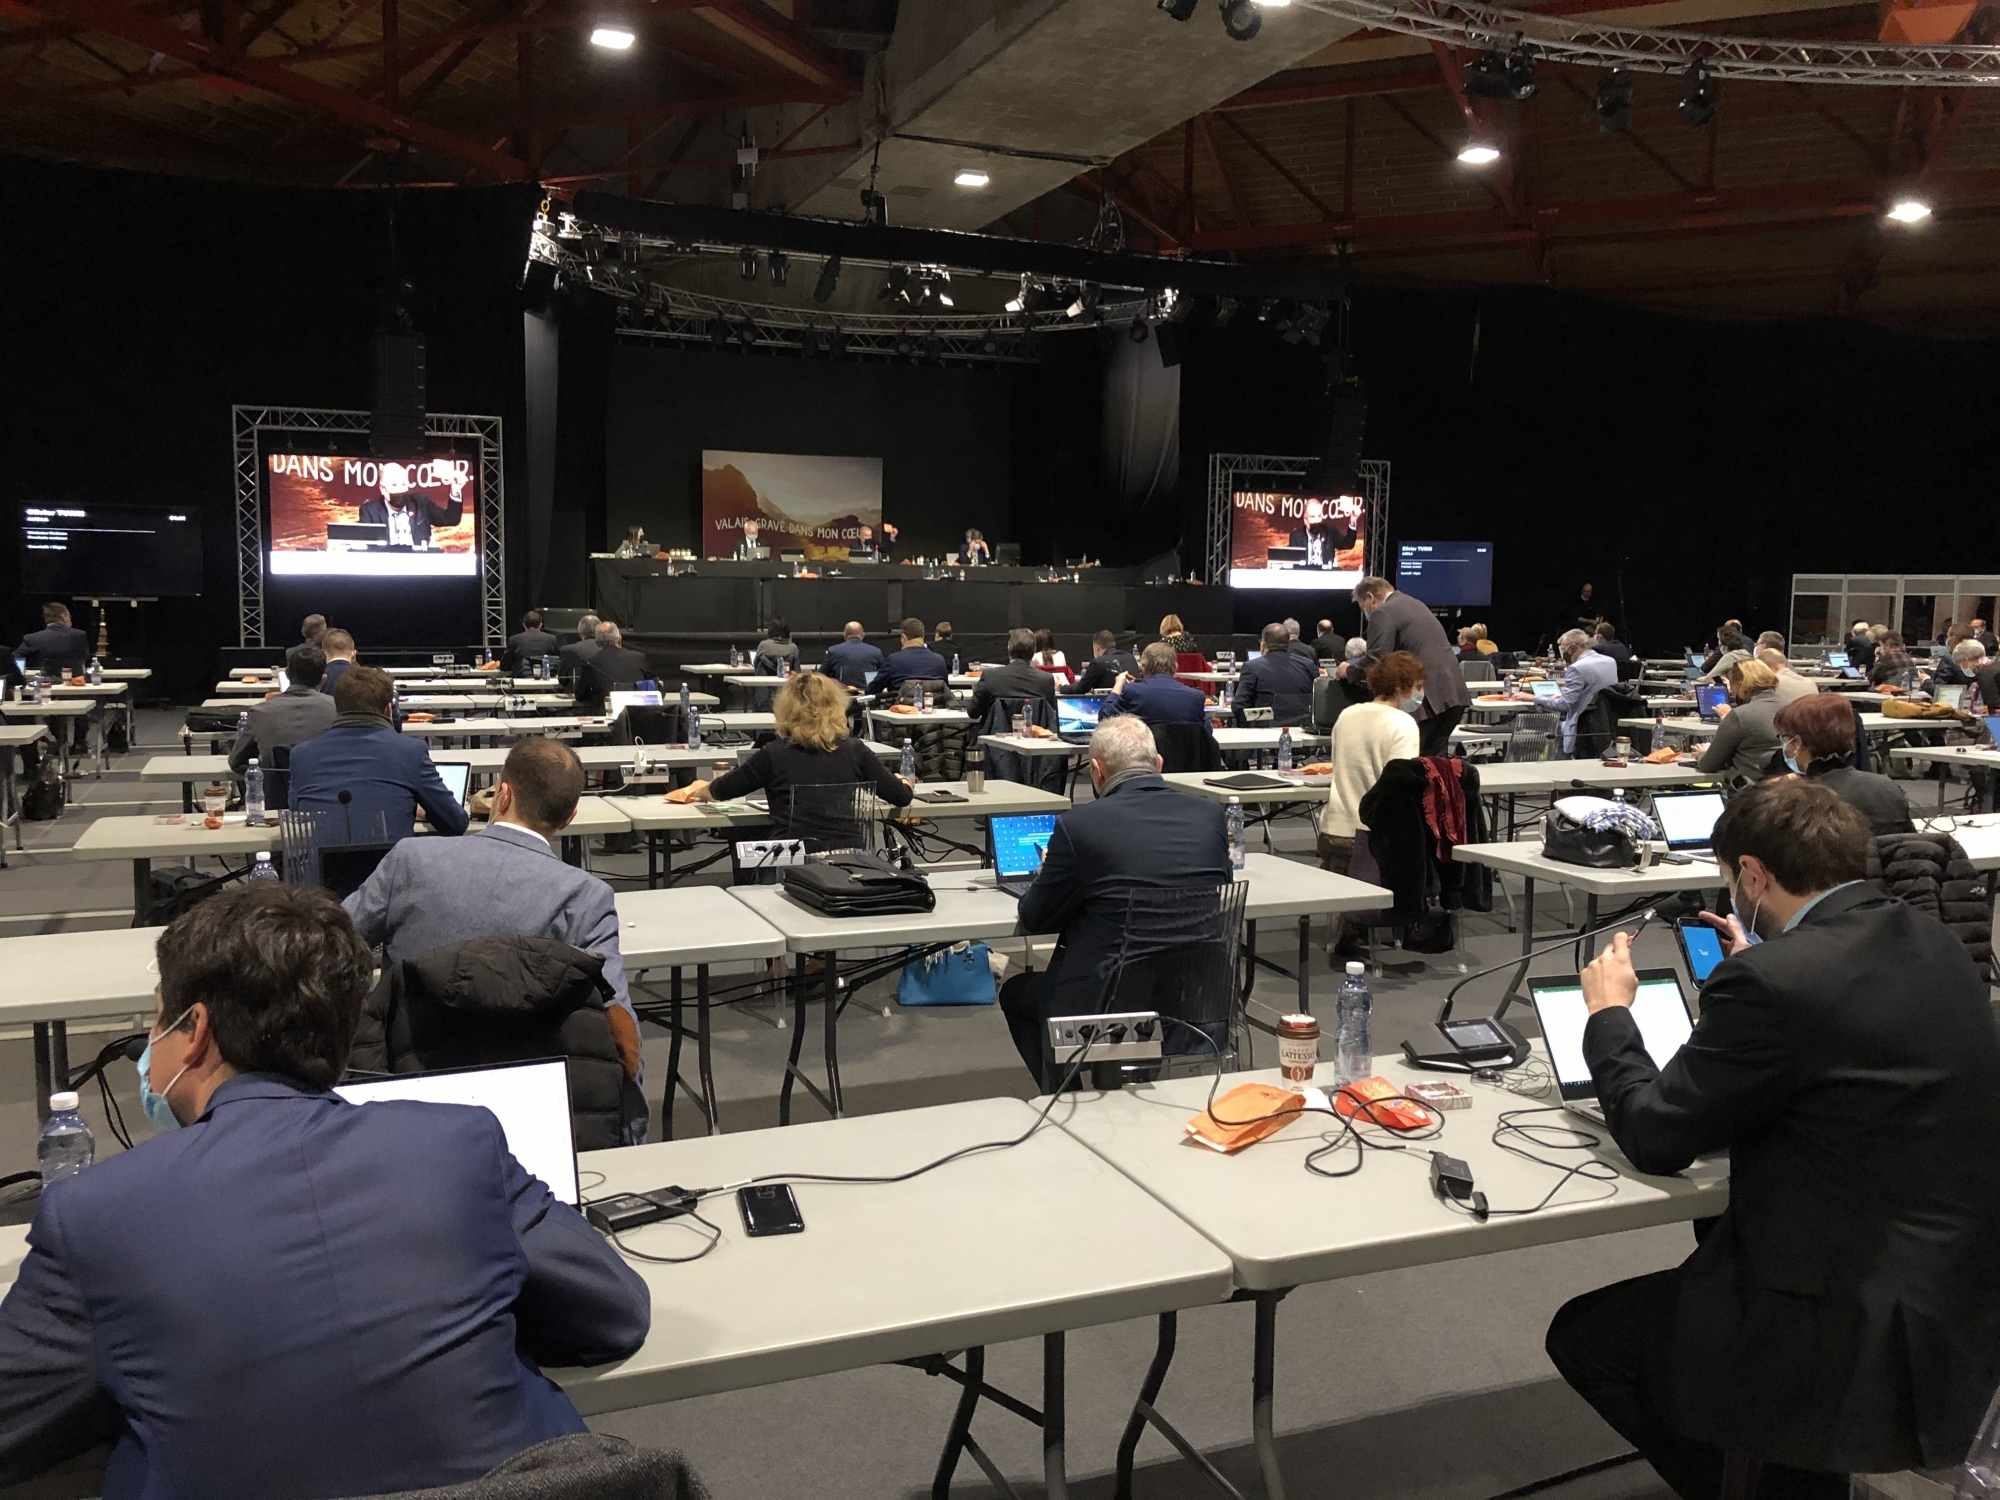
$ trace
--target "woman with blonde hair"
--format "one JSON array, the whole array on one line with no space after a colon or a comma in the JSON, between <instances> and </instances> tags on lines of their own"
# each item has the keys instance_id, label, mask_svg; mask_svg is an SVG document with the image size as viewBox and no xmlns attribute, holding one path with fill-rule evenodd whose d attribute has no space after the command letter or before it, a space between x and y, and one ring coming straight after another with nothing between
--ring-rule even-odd
<instances>
[{"instance_id":1,"label":"woman with blonde hair","mask_svg":"<svg viewBox=\"0 0 2000 1500\"><path fill-rule=\"evenodd\" d=\"M1776 673L1753 657L1735 662L1721 673L1730 701L1720 706L1721 720L1716 734L1697 762L1697 769L1705 774L1720 775L1731 792L1756 783L1768 773L1779 750L1780 737L1774 723L1779 707Z\"/></svg>"},{"instance_id":2,"label":"woman with blonde hair","mask_svg":"<svg viewBox=\"0 0 2000 1500\"><path fill-rule=\"evenodd\" d=\"M1168 614L1160 621L1159 638L1178 655L1187 653L1200 654L1200 648L1194 637L1186 629L1178 614Z\"/></svg>"},{"instance_id":3,"label":"woman with blonde hair","mask_svg":"<svg viewBox=\"0 0 2000 1500\"><path fill-rule=\"evenodd\" d=\"M848 721L849 693L827 673L795 673L777 692L774 704L776 738L757 749L747 760L711 782L694 782L689 793L691 801L734 800L759 789L767 792L774 819L783 820L793 787L866 784L884 801L898 807L909 805L913 792L863 740L850 735Z\"/></svg>"}]
</instances>

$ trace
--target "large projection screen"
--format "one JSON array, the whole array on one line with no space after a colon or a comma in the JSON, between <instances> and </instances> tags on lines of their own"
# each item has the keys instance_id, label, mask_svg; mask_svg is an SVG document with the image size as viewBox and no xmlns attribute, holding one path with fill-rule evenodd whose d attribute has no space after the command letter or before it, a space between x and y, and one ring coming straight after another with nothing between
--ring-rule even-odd
<instances>
[{"instance_id":1,"label":"large projection screen","mask_svg":"<svg viewBox=\"0 0 2000 1500\"><path fill-rule=\"evenodd\" d=\"M1352 588L1365 574L1367 500L1354 494L1311 494L1246 490L1232 495L1229 584L1233 588L1323 591Z\"/></svg>"},{"instance_id":2,"label":"large projection screen","mask_svg":"<svg viewBox=\"0 0 2000 1500\"><path fill-rule=\"evenodd\" d=\"M268 470L269 536L268 572L274 576L327 576L356 578L479 577L478 471L471 458L447 455L399 461L322 453L270 452L264 457Z\"/></svg>"},{"instance_id":3,"label":"large projection screen","mask_svg":"<svg viewBox=\"0 0 2000 1500\"><path fill-rule=\"evenodd\" d=\"M878 531L882 521L883 460L879 458L703 450L702 458L703 557L722 558L732 555L745 539L745 522L758 524L757 542L775 557L786 551L802 551L809 559L845 560L851 547L862 545L862 528Z\"/></svg>"}]
</instances>

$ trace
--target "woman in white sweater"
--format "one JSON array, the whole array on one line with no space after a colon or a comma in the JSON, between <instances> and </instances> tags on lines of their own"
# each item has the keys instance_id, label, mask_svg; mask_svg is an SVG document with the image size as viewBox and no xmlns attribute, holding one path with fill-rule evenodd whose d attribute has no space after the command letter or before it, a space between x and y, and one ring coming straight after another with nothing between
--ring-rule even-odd
<instances>
[{"instance_id":1,"label":"woman in white sweater","mask_svg":"<svg viewBox=\"0 0 2000 1500\"><path fill-rule=\"evenodd\" d=\"M1366 679L1373 701L1352 705L1342 712L1333 725L1331 759L1333 769L1329 799L1321 815L1319 847L1324 867L1344 870L1355 853L1357 837L1368 832L1358 813L1362 799L1371 791L1389 761L1418 757L1419 736L1415 713L1423 703L1426 675L1422 661L1413 653L1396 650L1369 668Z\"/></svg>"}]
</instances>

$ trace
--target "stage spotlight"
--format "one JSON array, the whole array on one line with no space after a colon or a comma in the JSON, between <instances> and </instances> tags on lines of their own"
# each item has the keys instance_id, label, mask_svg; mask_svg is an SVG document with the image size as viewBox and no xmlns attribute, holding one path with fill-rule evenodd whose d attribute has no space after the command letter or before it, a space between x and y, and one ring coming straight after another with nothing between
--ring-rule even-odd
<instances>
[{"instance_id":1,"label":"stage spotlight","mask_svg":"<svg viewBox=\"0 0 2000 1500\"><path fill-rule=\"evenodd\" d=\"M1282 334L1284 341L1295 345L1302 342L1318 347L1322 333L1330 319L1330 311L1325 305L1309 303L1301 306L1293 319Z\"/></svg>"},{"instance_id":2,"label":"stage spotlight","mask_svg":"<svg viewBox=\"0 0 2000 1500\"><path fill-rule=\"evenodd\" d=\"M1495 48L1487 51L1464 66L1462 77L1465 92L1470 96L1498 99L1509 99L1513 96L1507 59Z\"/></svg>"},{"instance_id":3,"label":"stage spotlight","mask_svg":"<svg viewBox=\"0 0 2000 1500\"><path fill-rule=\"evenodd\" d=\"M1198 0L1157 0L1157 8L1177 22L1185 22L1190 19L1198 5Z\"/></svg>"},{"instance_id":4,"label":"stage spotlight","mask_svg":"<svg viewBox=\"0 0 2000 1500\"><path fill-rule=\"evenodd\" d=\"M779 250L772 250L767 257L767 262L771 284L775 287L785 287L788 278L789 258L785 253Z\"/></svg>"},{"instance_id":5,"label":"stage spotlight","mask_svg":"<svg viewBox=\"0 0 2000 1500\"><path fill-rule=\"evenodd\" d=\"M1532 50L1518 39L1506 62L1505 75L1508 87L1508 97L1517 102L1525 102L1534 96L1538 89Z\"/></svg>"},{"instance_id":6,"label":"stage spotlight","mask_svg":"<svg viewBox=\"0 0 2000 1500\"><path fill-rule=\"evenodd\" d=\"M1015 296L1004 304L1004 311L1010 314L1019 314L1026 310L1031 287L1031 278L1025 274L1020 279L1020 287Z\"/></svg>"},{"instance_id":7,"label":"stage spotlight","mask_svg":"<svg viewBox=\"0 0 2000 1500\"><path fill-rule=\"evenodd\" d=\"M1629 127L1633 110L1634 80L1627 69L1618 68L1611 71L1600 83L1596 93L1595 110L1600 133L1606 135L1621 132Z\"/></svg>"},{"instance_id":8,"label":"stage spotlight","mask_svg":"<svg viewBox=\"0 0 2000 1500\"><path fill-rule=\"evenodd\" d=\"M1472 166L1485 166L1499 159L1501 153L1498 147L1487 141L1475 139L1466 143L1457 154L1457 159L1460 163Z\"/></svg>"},{"instance_id":9,"label":"stage spotlight","mask_svg":"<svg viewBox=\"0 0 2000 1500\"><path fill-rule=\"evenodd\" d=\"M1907 193L1899 197L1886 212L1886 217L1893 222L1906 226L1912 226L1927 220L1933 212L1931 205L1922 198Z\"/></svg>"},{"instance_id":10,"label":"stage spotlight","mask_svg":"<svg viewBox=\"0 0 2000 1500\"><path fill-rule=\"evenodd\" d=\"M980 336L978 347L981 353L989 356L996 355L1000 352L1001 342L997 329L987 328Z\"/></svg>"},{"instance_id":11,"label":"stage spotlight","mask_svg":"<svg viewBox=\"0 0 2000 1500\"><path fill-rule=\"evenodd\" d=\"M901 357L911 357L916 351L916 342L914 336L907 330L903 330L896 335L893 346L895 354Z\"/></svg>"},{"instance_id":12,"label":"stage spotlight","mask_svg":"<svg viewBox=\"0 0 2000 1500\"><path fill-rule=\"evenodd\" d=\"M985 170L969 167L958 170L953 179L955 185L963 188L978 189L988 186L991 177Z\"/></svg>"},{"instance_id":13,"label":"stage spotlight","mask_svg":"<svg viewBox=\"0 0 2000 1500\"><path fill-rule=\"evenodd\" d=\"M1150 330L1146 320L1143 316L1137 316L1132 319L1127 335L1133 344L1144 344L1150 336Z\"/></svg>"},{"instance_id":14,"label":"stage spotlight","mask_svg":"<svg viewBox=\"0 0 2000 1500\"><path fill-rule=\"evenodd\" d=\"M1256 37L1262 25L1262 13L1260 7L1252 0L1220 0L1220 8L1225 31L1230 38L1239 41L1248 41Z\"/></svg>"},{"instance_id":15,"label":"stage spotlight","mask_svg":"<svg viewBox=\"0 0 2000 1500\"><path fill-rule=\"evenodd\" d=\"M751 248L743 248L740 253L739 276L743 281L753 281L758 279L760 266L759 252Z\"/></svg>"},{"instance_id":16,"label":"stage spotlight","mask_svg":"<svg viewBox=\"0 0 2000 1500\"><path fill-rule=\"evenodd\" d=\"M877 294L877 300L888 300L898 298L908 301L908 287L910 276L910 268L906 265L895 265L890 267L884 282Z\"/></svg>"},{"instance_id":17,"label":"stage spotlight","mask_svg":"<svg viewBox=\"0 0 2000 1500\"><path fill-rule=\"evenodd\" d=\"M636 40L636 34L631 28L621 23L608 22L597 25L590 34L590 40L593 45L609 51L622 52L631 49Z\"/></svg>"},{"instance_id":18,"label":"stage spotlight","mask_svg":"<svg viewBox=\"0 0 2000 1500\"><path fill-rule=\"evenodd\" d=\"M1684 74L1684 90L1677 106L1680 116L1689 126L1702 127L1710 123L1717 112L1718 100L1711 75L1703 62L1698 59L1689 65Z\"/></svg>"},{"instance_id":19,"label":"stage spotlight","mask_svg":"<svg viewBox=\"0 0 2000 1500\"><path fill-rule=\"evenodd\" d=\"M759 336L758 326L752 321L746 318L738 321L734 329L734 337L746 350L757 344Z\"/></svg>"},{"instance_id":20,"label":"stage spotlight","mask_svg":"<svg viewBox=\"0 0 2000 1500\"><path fill-rule=\"evenodd\" d=\"M1066 310L1066 315L1072 320L1079 320L1087 316L1095 320L1101 291L1100 287L1094 283L1082 283L1079 287L1075 298Z\"/></svg>"},{"instance_id":21,"label":"stage spotlight","mask_svg":"<svg viewBox=\"0 0 2000 1500\"><path fill-rule=\"evenodd\" d=\"M812 294L815 301L822 304L830 300L837 286L841 270L841 257L835 254L824 262Z\"/></svg>"},{"instance_id":22,"label":"stage spotlight","mask_svg":"<svg viewBox=\"0 0 2000 1500\"><path fill-rule=\"evenodd\" d=\"M1217 298L1214 320L1216 327L1227 327L1240 307L1238 299L1230 296L1221 296Z\"/></svg>"}]
</instances>

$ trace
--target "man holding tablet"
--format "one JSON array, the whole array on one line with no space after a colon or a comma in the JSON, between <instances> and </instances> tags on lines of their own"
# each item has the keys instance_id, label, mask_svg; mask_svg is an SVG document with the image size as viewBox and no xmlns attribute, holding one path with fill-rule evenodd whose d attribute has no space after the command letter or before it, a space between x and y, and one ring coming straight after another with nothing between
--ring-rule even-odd
<instances>
[{"instance_id":1,"label":"man holding tablet","mask_svg":"<svg viewBox=\"0 0 2000 1500\"><path fill-rule=\"evenodd\" d=\"M1761 1465L1763 1497L1845 1497L1850 1473L1953 1466L1962 1460L2000 1374L2000 1049L1984 983L1959 940L1932 915L1891 898L1866 880L1868 821L1829 789L1795 777L1763 782L1732 800L1714 829L1713 848L1736 915L1718 922L1729 954L1704 986L1700 1019L1684 1046L1657 1066L1631 1009L1641 986L1623 933L1581 976L1589 1014L1581 1045L1611 1137L1641 1172L1672 1175L1705 1153L1730 1152L1730 1204L1681 1267L1602 1288L1567 1303L1550 1326L1546 1347L1559 1372L1686 1498L1705 1500L1720 1494L1725 1458Z\"/></svg>"}]
</instances>

